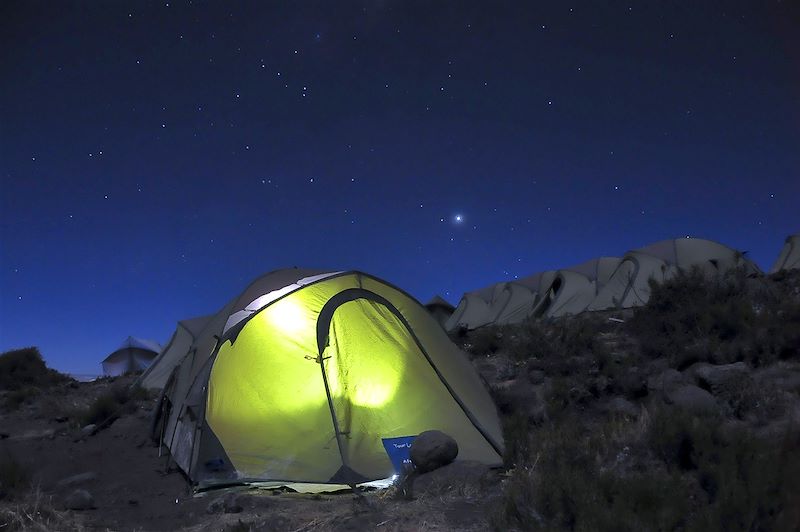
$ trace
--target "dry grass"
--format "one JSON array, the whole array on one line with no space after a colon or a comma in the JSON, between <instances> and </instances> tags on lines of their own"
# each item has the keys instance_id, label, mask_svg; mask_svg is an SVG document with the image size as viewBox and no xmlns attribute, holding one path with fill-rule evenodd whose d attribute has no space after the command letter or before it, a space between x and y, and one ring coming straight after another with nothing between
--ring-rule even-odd
<instances>
[{"instance_id":1,"label":"dry grass","mask_svg":"<svg viewBox=\"0 0 800 532\"><path fill-rule=\"evenodd\" d=\"M45 495L39 488L34 488L21 499L12 503L7 503L0 505L0 528L3 532L24 531L49 532L56 530L69 530L79 532L86 528L68 512L56 510L53 505L52 496Z\"/></svg>"}]
</instances>

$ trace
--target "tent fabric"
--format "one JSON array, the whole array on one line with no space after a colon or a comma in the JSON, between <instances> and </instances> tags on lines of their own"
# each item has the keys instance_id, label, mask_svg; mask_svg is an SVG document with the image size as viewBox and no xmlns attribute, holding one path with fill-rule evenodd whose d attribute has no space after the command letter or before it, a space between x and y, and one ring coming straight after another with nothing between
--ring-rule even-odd
<instances>
[{"instance_id":1,"label":"tent fabric","mask_svg":"<svg viewBox=\"0 0 800 532\"><path fill-rule=\"evenodd\" d=\"M583 312L606 284L619 264L621 259L616 257L598 257L571 267L540 275L540 285L537 291L537 303L530 314L536 317L553 318L568 315L573 315Z\"/></svg>"},{"instance_id":2,"label":"tent fabric","mask_svg":"<svg viewBox=\"0 0 800 532\"><path fill-rule=\"evenodd\" d=\"M441 297L437 295L425 304L425 307L434 319L442 326L444 326L449 318L455 310L455 307Z\"/></svg>"},{"instance_id":3,"label":"tent fabric","mask_svg":"<svg viewBox=\"0 0 800 532\"><path fill-rule=\"evenodd\" d=\"M670 278L680 270L698 268L707 276L711 277L723 274L733 268L743 268L747 274L761 273L758 266L745 257L743 253L716 242L697 238L684 238L661 241L636 250L629 251L623 258L606 284L586 310L601 310L615 308L627 308L646 304L650 296L650 279L660 283Z\"/></svg>"},{"instance_id":4,"label":"tent fabric","mask_svg":"<svg viewBox=\"0 0 800 532\"><path fill-rule=\"evenodd\" d=\"M176 365L178 365L213 317L210 315L179 321L169 342L137 380L136 384L146 389L159 390L165 386L166 382Z\"/></svg>"},{"instance_id":5,"label":"tent fabric","mask_svg":"<svg viewBox=\"0 0 800 532\"><path fill-rule=\"evenodd\" d=\"M461 327L472 329L491 324L498 325L519 323L532 316L541 317L555 317L582 312L594 299L602 287L607 283L621 259L616 257L599 257L565 269L540 272L518 280L499 283L483 290L465 294L456 310L445 325L446 330L451 331Z\"/></svg>"},{"instance_id":6,"label":"tent fabric","mask_svg":"<svg viewBox=\"0 0 800 532\"><path fill-rule=\"evenodd\" d=\"M293 269L276 271L260 277L212 318L168 379L163 393L169 408L163 419L162 442L169 448L171 456L199 488L240 482L354 485L389 477L395 472L382 443L384 438L412 436L434 428L454 436L460 448L458 459L475 460L492 465L501 465L502 433L494 405L481 380L466 358L421 304L397 288L361 272L327 272Z\"/></svg>"},{"instance_id":7,"label":"tent fabric","mask_svg":"<svg viewBox=\"0 0 800 532\"><path fill-rule=\"evenodd\" d=\"M122 345L106 357L101 363L104 376L117 376L146 369L161 350L161 346L156 342L137 338L129 336L122 344Z\"/></svg>"},{"instance_id":8,"label":"tent fabric","mask_svg":"<svg viewBox=\"0 0 800 532\"><path fill-rule=\"evenodd\" d=\"M768 273L772 274L782 270L800 269L800 233L790 235L786 238L785 243L776 261Z\"/></svg>"},{"instance_id":9,"label":"tent fabric","mask_svg":"<svg viewBox=\"0 0 800 532\"><path fill-rule=\"evenodd\" d=\"M460 301L456 309L445 324L445 330L452 331L462 327L471 330L489 324L516 323L525 319L529 314L535 303L536 293L531 291L529 287L517 282L502 282L480 290L465 294Z\"/></svg>"}]
</instances>

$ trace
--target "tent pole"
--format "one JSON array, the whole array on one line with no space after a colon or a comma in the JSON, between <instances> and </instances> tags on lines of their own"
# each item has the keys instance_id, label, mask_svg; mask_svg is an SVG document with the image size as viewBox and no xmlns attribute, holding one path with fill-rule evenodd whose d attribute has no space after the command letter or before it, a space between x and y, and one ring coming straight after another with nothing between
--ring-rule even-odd
<instances>
[{"instance_id":1,"label":"tent pole","mask_svg":"<svg viewBox=\"0 0 800 532\"><path fill-rule=\"evenodd\" d=\"M344 466L349 467L344 451L343 444L341 440L341 434L337 417L335 411L326 374L324 364L324 360L331 357L324 357L321 353L317 358L317 362L320 364L323 381L334 428L337 444L342 462Z\"/></svg>"}]
</instances>

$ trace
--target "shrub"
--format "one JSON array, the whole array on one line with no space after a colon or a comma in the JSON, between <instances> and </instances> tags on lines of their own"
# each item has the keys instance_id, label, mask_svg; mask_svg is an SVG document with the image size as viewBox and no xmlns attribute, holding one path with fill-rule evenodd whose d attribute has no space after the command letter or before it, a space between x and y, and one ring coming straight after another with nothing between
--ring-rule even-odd
<instances>
[{"instance_id":1,"label":"shrub","mask_svg":"<svg viewBox=\"0 0 800 532\"><path fill-rule=\"evenodd\" d=\"M4 400L4 406L10 410L16 410L23 404L30 403L33 398L37 397L41 393L40 389L30 386L16 389L7 393Z\"/></svg>"},{"instance_id":2,"label":"shrub","mask_svg":"<svg viewBox=\"0 0 800 532\"><path fill-rule=\"evenodd\" d=\"M17 497L28 488L30 480L30 474L29 469L15 459L8 449L4 447L0 451L0 499Z\"/></svg>"},{"instance_id":3,"label":"shrub","mask_svg":"<svg viewBox=\"0 0 800 532\"><path fill-rule=\"evenodd\" d=\"M38 348L34 347L8 351L0 355L0 389L15 390L26 387L34 386L45 387L69 381L70 378L46 367Z\"/></svg>"},{"instance_id":4,"label":"shrub","mask_svg":"<svg viewBox=\"0 0 800 532\"><path fill-rule=\"evenodd\" d=\"M589 431L575 422L567 422L541 431L535 437L536 444L527 462L516 467L505 484L502 496L490 514L490 523L495 530L598 530L602 531L635 530L673 530L683 522L688 509L688 490L680 478L660 470L622 474L600 467L610 459L602 451L606 444L596 435L607 431Z\"/></svg>"},{"instance_id":5,"label":"shrub","mask_svg":"<svg viewBox=\"0 0 800 532\"><path fill-rule=\"evenodd\" d=\"M126 386L119 385L113 387L107 392L97 398L83 415L81 421L83 425L94 424L100 427L109 425L115 421L120 415L132 412L136 406L136 402L149 398L149 393L144 389L138 386L133 388Z\"/></svg>"},{"instance_id":6,"label":"shrub","mask_svg":"<svg viewBox=\"0 0 800 532\"><path fill-rule=\"evenodd\" d=\"M770 289L769 280L748 278L739 269L719 278L707 279L698 268L688 271L679 271L672 279L660 284L651 281L651 295L647 304L634 312L634 317L629 321L628 329L639 341L644 354L654 358L666 357L672 367L683 369L696 362L728 363L744 361L755 367L800 354L800 305L797 298L778 289Z\"/></svg>"},{"instance_id":7,"label":"shrub","mask_svg":"<svg viewBox=\"0 0 800 532\"><path fill-rule=\"evenodd\" d=\"M719 417L699 418L677 409L658 411L650 426L649 441L652 451L675 472L683 472L691 474L705 493L707 504L700 506L692 520L692 528L699 530L713 529L726 530L760 530L779 529L778 524L789 517L800 494L800 457L795 450L800 442L800 433L795 429L785 434L780 443L758 438L751 432L742 428L726 428Z\"/></svg>"}]
</instances>

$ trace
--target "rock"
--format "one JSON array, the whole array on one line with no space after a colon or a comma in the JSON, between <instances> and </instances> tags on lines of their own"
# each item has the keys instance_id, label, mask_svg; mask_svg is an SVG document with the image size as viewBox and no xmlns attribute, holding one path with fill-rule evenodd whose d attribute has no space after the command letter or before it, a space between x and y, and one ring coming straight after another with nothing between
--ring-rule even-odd
<instances>
[{"instance_id":1,"label":"rock","mask_svg":"<svg viewBox=\"0 0 800 532\"><path fill-rule=\"evenodd\" d=\"M229 513L239 513L243 511L243 507L241 503L241 499L239 495L235 493L228 493L221 497L214 499L208 506L206 511L210 514Z\"/></svg>"},{"instance_id":2,"label":"rock","mask_svg":"<svg viewBox=\"0 0 800 532\"><path fill-rule=\"evenodd\" d=\"M81 429L82 436L90 436L94 432L97 427L95 424L90 424L85 426Z\"/></svg>"},{"instance_id":3,"label":"rock","mask_svg":"<svg viewBox=\"0 0 800 532\"><path fill-rule=\"evenodd\" d=\"M15 441L41 439L45 438L50 439L54 439L55 435L55 429L47 429L45 430L33 430L27 431L21 434L11 437L10 439Z\"/></svg>"},{"instance_id":4,"label":"rock","mask_svg":"<svg viewBox=\"0 0 800 532\"><path fill-rule=\"evenodd\" d=\"M696 413L712 413L718 410L717 404L713 396L705 390L693 385L687 384L672 389L666 392L664 396L666 402Z\"/></svg>"},{"instance_id":5,"label":"rock","mask_svg":"<svg viewBox=\"0 0 800 532\"><path fill-rule=\"evenodd\" d=\"M430 430L422 433L416 437L411 447L410 456L412 462L419 473L425 473L431 471L448 464L454 460L458 454L458 446L455 440L450 436L438 430Z\"/></svg>"},{"instance_id":6,"label":"rock","mask_svg":"<svg viewBox=\"0 0 800 532\"><path fill-rule=\"evenodd\" d=\"M75 475L65 478L61 480L57 483L57 487L61 488L73 486L81 483L91 481L96 479L97 477L96 473L92 472L87 472Z\"/></svg>"},{"instance_id":7,"label":"rock","mask_svg":"<svg viewBox=\"0 0 800 532\"><path fill-rule=\"evenodd\" d=\"M630 401L622 397L614 397L607 403L606 408L607 412L634 418L638 416L640 412L640 409Z\"/></svg>"},{"instance_id":8,"label":"rock","mask_svg":"<svg viewBox=\"0 0 800 532\"><path fill-rule=\"evenodd\" d=\"M640 398L646 396L648 392L648 388L647 381L644 374L636 365L628 369L625 373L619 376L614 379L614 389L630 398Z\"/></svg>"},{"instance_id":9,"label":"rock","mask_svg":"<svg viewBox=\"0 0 800 532\"><path fill-rule=\"evenodd\" d=\"M666 393L685 384L686 384L685 378L679 371L669 368L647 379L647 387L650 392L662 392Z\"/></svg>"},{"instance_id":10,"label":"rock","mask_svg":"<svg viewBox=\"0 0 800 532\"><path fill-rule=\"evenodd\" d=\"M532 384L537 385L544 383L546 376L544 371L534 369L528 372L528 376Z\"/></svg>"},{"instance_id":11,"label":"rock","mask_svg":"<svg viewBox=\"0 0 800 532\"><path fill-rule=\"evenodd\" d=\"M77 510L79 511L91 509L95 507L93 497L89 491L81 489L76 489L66 498L65 503L66 508L72 510Z\"/></svg>"},{"instance_id":12,"label":"rock","mask_svg":"<svg viewBox=\"0 0 800 532\"><path fill-rule=\"evenodd\" d=\"M793 393L800 393L800 366L784 362L780 362L769 367L758 370L754 376L760 386L767 386L771 388Z\"/></svg>"},{"instance_id":13,"label":"rock","mask_svg":"<svg viewBox=\"0 0 800 532\"><path fill-rule=\"evenodd\" d=\"M715 395L724 396L737 395L751 382L748 366L743 362L736 363L721 365L714 365L703 363L699 363L692 366L687 370L687 374L694 378L697 385Z\"/></svg>"}]
</instances>

